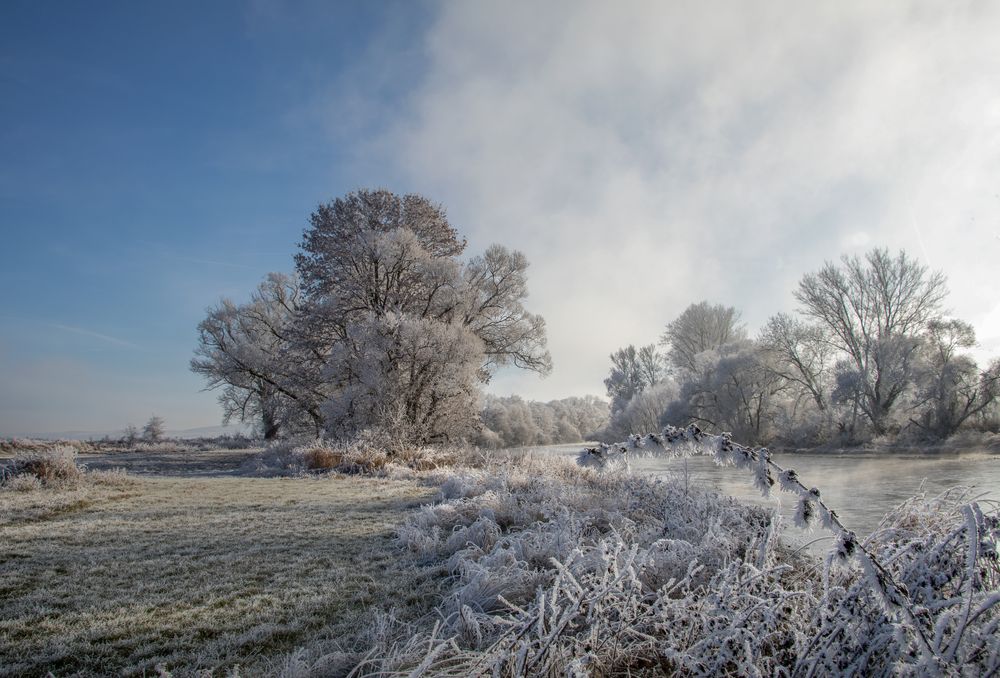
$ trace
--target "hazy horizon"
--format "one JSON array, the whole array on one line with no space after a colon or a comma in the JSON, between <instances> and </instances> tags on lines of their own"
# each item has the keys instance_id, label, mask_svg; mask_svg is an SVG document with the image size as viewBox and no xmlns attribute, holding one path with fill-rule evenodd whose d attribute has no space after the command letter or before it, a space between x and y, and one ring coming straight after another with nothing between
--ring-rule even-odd
<instances>
[{"instance_id":1,"label":"hazy horizon","mask_svg":"<svg viewBox=\"0 0 1000 678\"><path fill-rule=\"evenodd\" d=\"M840 257L879 247L901 249L949 278L948 310L976 327L980 359L1000 356L1000 304L993 260L1000 252L1000 94L993 81L1000 70L1000 5L748 3L383 3L344 7L315 2L293 7L263 0L196 6L45 6L12 2L0 8L0 74L6 95L0 106L0 222L4 243L0 280L10 292L0 311L0 435L76 430L111 431L159 414L173 430L219 425L222 409L188 366L205 309L225 296L242 301L268 271L292 271L292 257L315 206L364 186L419 193L443 205L474 256L494 241L524 252L530 262L528 308L546 318L554 371L548 378L505 369L488 390L542 400L603 392L611 351L628 344L650 344L689 303L705 300L736 306L753 332L773 313L795 309L792 292L802 275Z\"/></svg>"}]
</instances>

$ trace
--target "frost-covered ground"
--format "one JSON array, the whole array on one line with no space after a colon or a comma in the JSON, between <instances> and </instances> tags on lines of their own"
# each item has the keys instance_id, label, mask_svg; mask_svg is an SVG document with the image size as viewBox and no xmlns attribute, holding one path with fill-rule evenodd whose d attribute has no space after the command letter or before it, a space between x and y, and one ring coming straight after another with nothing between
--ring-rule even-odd
<instances>
[{"instance_id":1,"label":"frost-covered ground","mask_svg":"<svg viewBox=\"0 0 1000 678\"><path fill-rule=\"evenodd\" d=\"M766 457L716 437L716 452L747 470L760 486L786 486L799 501L800 522L834 527L837 550L828 564L784 547L774 511L742 504L683 481L624 474L619 463L591 469L547 455L424 450L403 455L318 444L228 459L215 476L148 476L77 485L0 490L0 542L14 546L0 557L0 673L142 673L157 669L187 676L196 670L282 676L372 675L835 675L988 675L1000 669L998 531L995 506L970 504L961 492L913 500L900 507L872 540L854 539L822 501L794 477L770 468ZM630 440L634 454L654 438ZM324 476L302 472L309 469L340 469Z\"/></svg>"}]
</instances>

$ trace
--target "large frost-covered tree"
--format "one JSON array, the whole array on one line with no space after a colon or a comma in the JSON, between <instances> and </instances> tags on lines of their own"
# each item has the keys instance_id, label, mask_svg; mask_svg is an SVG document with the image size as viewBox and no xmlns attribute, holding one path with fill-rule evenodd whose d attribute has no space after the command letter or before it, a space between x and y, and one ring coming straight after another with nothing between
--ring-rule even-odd
<instances>
[{"instance_id":1,"label":"large frost-covered tree","mask_svg":"<svg viewBox=\"0 0 1000 678\"><path fill-rule=\"evenodd\" d=\"M417 441L450 439L470 429L475 418L477 385L487 382L499 366L511 365L545 374L551 369L543 319L525 310L527 258L496 244L464 263L457 258L466 248L441 207L418 195L399 196L385 190L361 190L318 207L305 234L295 261L304 289L304 303L296 337L301 351L323 367L313 375L327 395L323 409L327 429L335 433L389 425Z\"/></svg>"},{"instance_id":2,"label":"large frost-covered tree","mask_svg":"<svg viewBox=\"0 0 1000 678\"><path fill-rule=\"evenodd\" d=\"M773 433L773 424L777 414L777 398L788 383L773 369L767 353L749 339L727 343L717 350L707 350L698 354L695 361L695 369L687 372L679 396L666 410L662 424L677 421L693 421L717 431L729 431L740 438L758 444L768 441Z\"/></svg>"},{"instance_id":3,"label":"large frost-covered tree","mask_svg":"<svg viewBox=\"0 0 1000 678\"><path fill-rule=\"evenodd\" d=\"M479 387L501 366L511 365L545 374L551 369L543 318L525 310L527 260L521 253L496 245L463 263L459 258L466 247L439 206L418 195L399 196L384 190L361 190L321 206L312 215L295 260L298 277L271 274L244 305L223 299L199 325L199 343L190 367L208 379L209 388L223 388L220 398L226 417L257 421L268 439L293 423L297 429L308 421L314 431L345 435L368 428L390 429L412 441L452 439L472 433L478 412Z\"/></svg>"},{"instance_id":4,"label":"large frost-covered tree","mask_svg":"<svg viewBox=\"0 0 1000 678\"><path fill-rule=\"evenodd\" d=\"M804 275L795 294L803 314L815 321L829 333L830 341L849 357L850 368L842 365L838 375L840 392L852 400L869 421L876 436L887 431L893 407L911 384L920 341L918 336L939 313L941 303L947 292L943 273L933 273L901 251L893 258L886 249L874 249L862 258L843 256L840 265L828 262L817 272Z\"/></svg>"}]
</instances>

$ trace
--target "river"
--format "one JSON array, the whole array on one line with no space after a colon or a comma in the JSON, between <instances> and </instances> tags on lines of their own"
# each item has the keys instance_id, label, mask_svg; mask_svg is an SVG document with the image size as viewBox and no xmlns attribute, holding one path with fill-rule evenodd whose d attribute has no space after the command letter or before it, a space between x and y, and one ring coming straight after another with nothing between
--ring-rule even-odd
<instances>
[{"instance_id":1,"label":"river","mask_svg":"<svg viewBox=\"0 0 1000 678\"><path fill-rule=\"evenodd\" d=\"M957 486L965 486L985 500L1000 501L1000 455L983 452L970 452L959 454L929 453L774 453L771 459L782 467L795 469L805 486L819 488L825 503L837 512L845 526L863 537L876 530L886 513L907 499L922 492L933 496ZM816 552L824 551L826 533L820 529L807 533L792 526L796 500L790 495L775 490L773 499L764 499L753 486L750 475L734 468L717 466L710 457L698 456L685 459L661 458L636 460L632 465L634 471L662 475L677 474L695 486L707 486L745 501L761 505L777 507L785 518L785 536L793 544L804 545L820 538L809 550ZM542 453L576 455L583 445L556 445L534 449Z\"/></svg>"}]
</instances>

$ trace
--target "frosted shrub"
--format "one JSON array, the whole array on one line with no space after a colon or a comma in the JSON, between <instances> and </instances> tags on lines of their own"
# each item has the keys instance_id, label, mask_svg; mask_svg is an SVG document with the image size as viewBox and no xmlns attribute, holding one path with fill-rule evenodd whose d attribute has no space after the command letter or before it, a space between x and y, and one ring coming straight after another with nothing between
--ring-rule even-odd
<instances>
[{"instance_id":1,"label":"frosted shrub","mask_svg":"<svg viewBox=\"0 0 1000 678\"><path fill-rule=\"evenodd\" d=\"M297 449L297 453L305 469L312 471L326 471L331 470L340 465L343 459L343 454L330 448L318 443Z\"/></svg>"},{"instance_id":2,"label":"frosted shrub","mask_svg":"<svg viewBox=\"0 0 1000 678\"><path fill-rule=\"evenodd\" d=\"M872 579L881 575L864 567L827 575L825 605L820 614L808 657L803 663L811 673L820 674L848 667L861 674L888 674L905 665L910 672L951 673L961 667L981 675L991 675L1000 669L1000 568L997 561L1000 524L996 511L987 514L960 489L931 498L915 497L886 516L882 527L864 543L874 560L907 596L897 604L909 607L914 623L901 625L892 604L888 604Z\"/></svg>"},{"instance_id":3,"label":"frosted shrub","mask_svg":"<svg viewBox=\"0 0 1000 678\"><path fill-rule=\"evenodd\" d=\"M8 453L13 452L40 452L51 451L58 448L72 448L78 452L87 452L95 450L95 444L87 441L73 440L50 440L26 438L0 439L0 452Z\"/></svg>"},{"instance_id":4,"label":"frosted shrub","mask_svg":"<svg viewBox=\"0 0 1000 678\"><path fill-rule=\"evenodd\" d=\"M687 490L677 483L647 478L602 475L556 460L526 458L522 464L459 471L442 483L441 503L418 510L398 531L398 541L431 571L439 570L451 577L433 616L440 622L432 629L402 624L356 670L356 675L380 675L417 668L431 675L469 675L494 672L498 675L539 675L562 670L589 655L587 667L593 673L667 666L658 646L650 645L641 635L656 633L657 591L664 589L664 602L686 590L691 597L701 596L710 579L730 562L742 562L749 553L766 568L774 561L773 514L707 493Z\"/></svg>"},{"instance_id":5,"label":"frosted shrub","mask_svg":"<svg viewBox=\"0 0 1000 678\"><path fill-rule=\"evenodd\" d=\"M326 442L321 439L308 442L285 441L273 444L256 457L244 464L243 471L248 474L269 476L296 475L301 473L334 471L351 474L369 474L392 477L409 477L415 473L451 466L459 454L456 450L417 446L401 447L394 451L373 445L365 438L350 441Z\"/></svg>"},{"instance_id":6,"label":"frosted shrub","mask_svg":"<svg viewBox=\"0 0 1000 678\"><path fill-rule=\"evenodd\" d=\"M32 451L22 451L15 454L12 465L11 471L13 475L29 475L36 478L45 485L71 483L80 479L83 473L83 469L77 465L76 457L77 453L73 447L54 447L50 450Z\"/></svg>"},{"instance_id":7,"label":"frosted shrub","mask_svg":"<svg viewBox=\"0 0 1000 678\"><path fill-rule=\"evenodd\" d=\"M626 442L584 450L578 460L582 465L608 469L627 468L629 459L639 456L709 454L720 464L731 465L747 472L765 497L776 487L797 497L796 523L805 528L817 522L834 535L834 546L826 559L822 580L824 595L810 626L809 644L799 650L796 671L804 671L806 675L835 673L940 675L954 673L993 674L1000 670L1000 577L998 573L1000 518L994 504L984 505L952 492L933 499L914 498L886 517L882 528L863 542L841 523L836 513L822 501L820 489L805 486L793 469L784 469L773 462L767 450L749 448L733 442L728 434L707 435L692 425L686 429L667 427L662 433L631 437Z\"/></svg>"},{"instance_id":8,"label":"frosted shrub","mask_svg":"<svg viewBox=\"0 0 1000 678\"><path fill-rule=\"evenodd\" d=\"M353 675L535 676L682 675L708 676L937 675L994 675L1000 671L1000 522L996 509L957 492L910 500L888 515L880 529L863 542L847 529L815 488L805 486L794 470L775 465L766 450L739 446L727 436L707 436L691 426L584 451L579 460L593 470L526 458L523 464L460 470L442 483L440 503L419 509L399 530L398 539L431 578L441 578L443 588L431 614L416 620L383 623ZM835 538L830 555L822 563L790 552L781 544L776 514L673 481L624 474L629 458L646 454L712 454L718 462L742 468L765 495L777 489L794 494L798 524L831 530Z\"/></svg>"},{"instance_id":9,"label":"frosted shrub","mask_svg":"<svg viewBox=\"0 0 1000 678\"><path fill-rule=\"evenodd\" d=\"M176 440L156 440L158 441L138 442L132 447L132 451L150 454L178 454L192 452L202 449L198 444Z\"/></svg>"}]
</instances>

